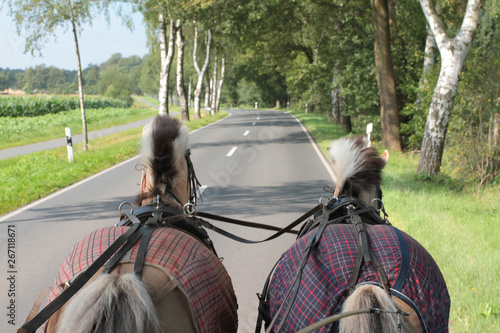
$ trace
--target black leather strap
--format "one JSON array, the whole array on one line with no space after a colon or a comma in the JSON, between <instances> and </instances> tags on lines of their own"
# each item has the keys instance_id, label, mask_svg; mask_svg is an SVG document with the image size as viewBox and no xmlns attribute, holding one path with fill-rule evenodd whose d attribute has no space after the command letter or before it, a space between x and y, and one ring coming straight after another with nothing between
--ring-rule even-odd
<instances>
[{"instance_id":1,"label":"black leather strap","mask_svg":"<svg viewBox=\"0 0 500 333\"><path fill-rule=\"evenodd\" d=\"M277 231L276 233L266 239L258 241L254 241L243 238L226 231L213 225L207 221L199 219L203 226L231 239L248 244L255 244L265 242L276 238L285 233L297 234L299 232L291 229L293 228L301 223L321 209L319 204L312 209L302 215L284 228L281 228L269 225L252 222L243 221L239 220L216 215L208 213L200 212L196 214L198 216L242 226Z\"/></svg>"},{"instance_id":2,"label":"black leather strap","mask_svg":"<svg viewBox=\"0 0 500 333\"><path fill-rule=\"evenodd\" d=\"M134 272L141 280L142 276L142 272L144 265L145 259L147 252L147 248L152 234L155 229L155 226L147 225L142 228L142 236L141 240L135 261L134 266Z\"/></svg>"},{"instance_id":3,"label":"black leather strap","mask_svg":"<svg viewBox=\"0 0 500 333\"><path fill-rule=\"evenodd\" d=\"M136 224L132 226L123 234L107 249L103 253L100 257L89 266L85 272L75 279L73 283L66 289L54 300L43 309L30 321L24 324L17 332L30 333L34 332L47 320L63 305L79 290L85 285L85 284L123 244L139 230L140 224Z\"/></svg>"}]
</instances>

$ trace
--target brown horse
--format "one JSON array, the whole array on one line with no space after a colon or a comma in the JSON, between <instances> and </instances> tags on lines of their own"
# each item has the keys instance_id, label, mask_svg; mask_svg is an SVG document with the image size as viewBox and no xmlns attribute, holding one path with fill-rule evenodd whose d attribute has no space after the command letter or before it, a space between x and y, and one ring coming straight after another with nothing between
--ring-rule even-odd
<instances>
[{"instance_id":1,"label":"brown horse","mask_svg":"<svg viewBox=\"0 0 500 333\"><path fill-rule=\"evenodd\" d=\"M383 169L389 158L387 150L380 157L374 148L369 147L365 138L345 138L333 142L329 150L336 178L336 185L332 199L325 202L323 215L313 223L306 226L290 249L283 254L274 271L264 295L267 303L262 303L261 310L269 332L329 332L338 330L343 333L352 332L439 332L448 331L450 300L443 276L429 253L415 240L405 233L393 227L377 213L377 209L382 209L380 187Z\"/></svg>"},{"instance_id":2,"label":"brown horse","mask_svg":"<svg viewBox=\"0 0 500 333\"><path fill-rule=\"evenodd\" d=\"M140 210L144 208L149 221L145 222L151 230L148 242L144 245L145 252L144 257L140 258L142 242L132 245L116 264L102 267L96 275L49 319L45 327L46 332L68 333L91 332L237 332L237 303L231 280L221 262L214 252L206 233L199 237L195 218L191 220L195 227L190 229L183 225L189 218L182 208L191 199L196 187L194 172L189 156L188 129L177 120L164 116L158 116L144 130L141 150L144 160L144 167L140 194L137 201ZM116 239L129 230L136 217L132 212L124 219L131 218L132 222L97 230L88 235L73 248L60 269L48 301L53 301L85 271ZM139 260L143 261L144 266L136 265Z\"/></svg>"}]
</instances>

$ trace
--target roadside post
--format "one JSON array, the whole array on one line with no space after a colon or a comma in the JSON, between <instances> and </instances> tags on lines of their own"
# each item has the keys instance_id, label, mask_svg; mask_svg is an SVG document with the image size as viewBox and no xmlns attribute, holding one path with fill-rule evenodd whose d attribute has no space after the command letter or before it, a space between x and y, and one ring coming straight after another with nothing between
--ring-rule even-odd
<instances>
[{"instance_id":1,"label":"roadside post","mask_svg":"<svg viewBox=\"0 0 500 333\"><path fill-rule=\"evenodd\" d=\"M371 145L371 135L373 128L373 123L369 123L366 128L366 131L368 143L368 147L372 146Z\"/></svg>"},{"instance_id":2,"label":"roadside post","mask_svg":"<svg viewBox=\"0 0 500 333\"><path fill-rule=\"evenodd\" d=\"M65 130L66 137L67 143L67 145L68 159L71 164L74 160L74 155L72 141L71 129L68 127L66 127Z\"/></svg>"}]
</instances>

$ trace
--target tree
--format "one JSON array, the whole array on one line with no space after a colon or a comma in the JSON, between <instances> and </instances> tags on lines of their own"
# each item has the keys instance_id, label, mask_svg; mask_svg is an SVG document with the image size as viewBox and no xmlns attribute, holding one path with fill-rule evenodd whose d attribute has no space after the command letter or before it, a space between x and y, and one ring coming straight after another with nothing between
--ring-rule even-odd
<instances>
[{"instance_id":1,"label":"tree","mask_svg":"<svg viewBox=\"0 0 500 333\"><path fill-rule=\"evenodd\" d=\"M196 70L198 77L194 94L194 115L195 119L201 117L201 111L200 113L201 103L201 95L203 83L203 80L207 71L210 58L210 50L212 38L212 33L211 29L207 29L205 43L206 49L205 56L205 60L201 69L200 68L197 61L197 54L198 32L198 27L196 21L194 23L194 39L193 60L194 66Z\"/></svg>"},{"instance_id":2,"label":"tree","mask_svg":"<svg viewBox=\"0 0 500 333\"><path fill-rule=\"evenodd\" d=\"M434 36L441 55L441 68L434 92L429 110L422 143L422 149L417 172L429 175L434 175L440 172L442 158L450 114L452 109L464 61L479 24L484 0L468 0L465 15L460 29L454 38L449 37L442 22L430 0L419 0L423 11Z\"/></svg>"},{"instance_id":3,"label":"tree","mask_svg":"<svg viewBox=\"0 0 500 333\"><path fill-rule=\"evenodd\" d=\"M168 46L166 40L166 25L164 13L162 11L158 14L159 24L160 60L161 64L160 74L159 97L159 114L169 114L168 105L168 86L172 62L175 50L175 40L177 29L173 19L170 19L170 24Z\"/></svg>"},{"instance_id":4,"label":"tree","mask_svg":"<svg viewBox=\"0 0 500 333\"><path fill-rule=\"evenodd\" d=\"M401 151L401 141L399 125L399 115L397 103L396 88L391 51L391 41L389 29L389 9L388 0L371 0L372 8L372 17L374 29L374 46L375 60L377 72L377 82L379 90L380 106L382 133L382 145L396 151Z\"/></svg>"},{"instance_id":5,"label":"tree","mask_svg":"<svg viewBox=\"0 0 500 333\"><path fill-rule=\"evenodd\" d=\"M56 29L60 27L71 28L75 42L75 47L77 58L78 87L80 99L80 106L82 119L84 152L88 150L88 142L87 125L85 112L81 62L78 40L78 36L82 29L81 25L85 23L92 23L92 9L99 9L103 6L101 1L85 0L53 1L48 2L41 0L9 0L10 13L16 22L19 35L23 29L27 34L25 52L29 51L33 54L37 51L41 54L41 49L43 44L50 35L54 35Z\"/></svg>"},{"instance_id":6,"label":"tree","mask_svg":"<svg viewBox=\"0 0 500 333\"><path fill-rule=\"evenodd\" d=\"M177 37L176 35L177 51L177 65L176 86L181 105L181 118L184 120L189 120L189 109L187 97L184 85L184 55L185 39L183 33L182 27L182 23L178 20L176 25Z\"/></svg>"}]
</instances>

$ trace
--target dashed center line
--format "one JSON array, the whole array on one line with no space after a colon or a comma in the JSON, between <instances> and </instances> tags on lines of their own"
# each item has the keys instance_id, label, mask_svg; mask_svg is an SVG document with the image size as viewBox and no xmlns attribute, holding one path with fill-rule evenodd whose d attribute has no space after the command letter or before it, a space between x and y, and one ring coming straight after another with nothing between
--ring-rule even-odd
<instances>
[{"instance_id":1,"label":"dashed center line","mask_svg":"<svg viewBox=\"0 0 500 333\"><path fill-rule=\"evenodd\" d=\"M249 130L245 131L243 135L246 136L249 134Z\"/></svg>"},{"instance_id":2,"label":"dashed center line","mask_svg":"<svg viewBox=\"0 0 500 333\"><path fill-rule=\"evenodd\" d=\"M228 157L232 156L234 152L235 152L238 147L236 146L232 147L232 149L227 153L226 157Z\"/></svg>"}]
</instances>

